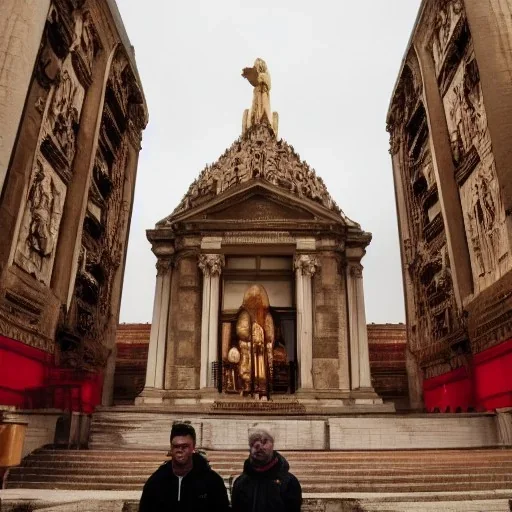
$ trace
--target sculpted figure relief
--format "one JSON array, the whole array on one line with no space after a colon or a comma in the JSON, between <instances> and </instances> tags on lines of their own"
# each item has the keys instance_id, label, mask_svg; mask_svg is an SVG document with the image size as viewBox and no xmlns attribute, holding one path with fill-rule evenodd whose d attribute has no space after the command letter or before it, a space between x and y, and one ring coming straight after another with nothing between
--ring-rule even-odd
<instances>
[{"instance_id":1,"label":"sculpted figure relief","mask_svg":"<svg viewBox=\"0 0 512 512\"><path fill-rule=\"evenodd\" d=\"M55 90L50 109L49 118L51 129L61 148L67 159L71 164L75 151L75 134L78 128L79 114L77 107L75 105L75 99L78 91L78 87L73 81L67 69L64 69L61 73L59 82Z\"/></svg>"},{"instance_id":2,"label":"sculpted figure relief","mask_svg":"<svg viewBox=\"0 0 512 512\"><path fill-rule=\"evenodd\" d=\"M20 236L15 259L16 263L40 280L47 283L51 273L52 256L56 245L65 193L65 187L56 176L39 161L37 161L27 200L26 207L20 230Z\"/></svg>"},{"instance_id":3,"label":"sculpted figure relief","mask_svg":"<svg viewBox=\"0 0 512 512\"><path fill-rule=\"evenodd\" d=\"M444 99L452 147L454 162L458 163L473 145L479 150L487 133L487 121L483 101L478 69L474 55L467 62L463 61L453 81L452 88Z\"/></svg>"},{"instance_id":4,"label":"sculpted figure relief","mask_svg":"<svg viewBox=\"0 0 512 512\"><path fill-rule=\"evenodd\" d=\"M266 290L261 285L252 285L246 292L238 316L236 324L236 332L238 340L239 358L239 374L242 385L242 394L253 394L257 398L269 396L273 373L273 352L275 336L273 319L270 310L269 300Z\"/></svg>"},{"instance_id":5,"label":"sculpted figure relief","mask_svg":"<svg viewBox=\"0 0 512 512\"><path fill-rule=\"evenodd\" d=\"M466 213L466 223L473 255L474 274L477 279L483 277L487 274L492 274L498 270L498 263L506 249L502 248L504 223L504 211L493 166L486 167L482 165L473 177L465 184L463 198L467 204Z\"/></svg>"},{"instance_id":6,"label":"sculpted figure relief","mask_svg":"<svg viewBox=\"0 0 512 512\"><path fill-rule=\"evenodd\" d=\"M463 8L462 0L442 0L435 22L434 33L434 38L432 48L436 72L440 71L448 46L449 41L458 22L462 16Z\"/></svg>"}]
</instances>

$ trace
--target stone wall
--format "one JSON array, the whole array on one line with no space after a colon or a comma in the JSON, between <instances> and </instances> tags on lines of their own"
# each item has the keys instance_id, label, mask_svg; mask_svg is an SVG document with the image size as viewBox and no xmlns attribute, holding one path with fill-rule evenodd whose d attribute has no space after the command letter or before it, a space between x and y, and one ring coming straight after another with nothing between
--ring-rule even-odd
<instances>
[{"instance_id":1,"label":"stone wall","mask_svg":"<svg viewBox=\"0 0 512 512\"><path fill-rule=\"evenodd\" d=\"M115 355L114 347L129 223L142 130L147 122L147 112L131 48L115 8L108 2L93 0L79 2L56 1L7 2L0 15L0 62L0 121L9 116L0 146L0 230L3 242L0 246L0 334L16 342L54 354L57 369L75 369L93 373L103 369L105 401L110 401Z\"/></svg>"},{"instance_id":2,"label":"stone wall","mask_svg":"<svg viewBox=\"0 0 512 512\"><path fill-rule=\"evenodd\" d=\"M512 299L509 293L512 277L512 206L510 156L510 113L512 109L512 86L508 77L512 70L510 51L512 36L511 6L498 0L425 0L422 4L398 77L387 118L397 200L408 331L409 390L415 407L420 409L424 397L428 409L464 409L487 408L489 403L505 406L512 405L512 380L500 381L499 388L474 380L479 372L473 365L477 355L494 354L493 348L508 341L512 335ZM449 376L461 372L467 375L467 384L462 388ZM443 395L451 397L448 404L438 402Z\"/></svg>"}]
</instances>

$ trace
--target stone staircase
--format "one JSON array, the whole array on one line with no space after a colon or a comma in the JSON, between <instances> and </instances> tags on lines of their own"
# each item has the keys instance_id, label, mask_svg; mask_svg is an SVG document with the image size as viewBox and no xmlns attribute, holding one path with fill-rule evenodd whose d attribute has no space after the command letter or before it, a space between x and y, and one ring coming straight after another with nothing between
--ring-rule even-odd
<instances>
[{"instance_id":1,"label":"stone staircase","mask_svg":"<svg viewBox=\"0 0 512 512\"><path fill-rule=\"evenodd\" d=\"M357 493L361 495L368 493L442 493L446 492L491 494L498 491L512 490L512 449L476 449L472 450L363 451L286 451L282 452L289 462L292 471L300 480L304 493ZM77 451L42 449L31 454L23 460L21 466L11 469L6 482L6 489L141 490L146 479L166 458L166 451L132 450L102 450L98 449ZM208 451L207 456L212 467L222 475L229 486L230 477L240 474L244 460L247 455L247 451Z\"/></svg>"}]
</instances>

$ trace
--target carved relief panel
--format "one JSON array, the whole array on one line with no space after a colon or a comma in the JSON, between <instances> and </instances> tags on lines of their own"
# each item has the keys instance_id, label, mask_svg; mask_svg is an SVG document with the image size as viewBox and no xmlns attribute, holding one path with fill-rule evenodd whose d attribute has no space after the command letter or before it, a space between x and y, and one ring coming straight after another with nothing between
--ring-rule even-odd
<instances>
[{"instance_id":1,"label":"carved relief panel","mask_svg":"<svg viewBox=\"0 0 512 512\"><path fill-rule=\"evenodd\" d=\"M394 165L399 167L409 229L409 236L403 240L403 246L408 306L409 348L424 368L431 366L432 354L438 354L441 346L449 346L449 339L458 328L457 313L447 249L445 228L440 205L438 191L430 145L430 136L421 88L421 76L415 55L411 54L407 65L404 69L394 103L395 110L391 119L395 123L390 128Z\"/></svg>"},{"instance_id":2,"label":"carved relief panel","mask_svg":"<svg viewBox=\"0 0 512 512\"><path fill-rule=\"evenodd\" d=\"M77 74L78 60L74 57L78 50L87 52L85 59L90 74L95 56L100 47L90 14L83 10L84 1L55 0L50 7L35 75L44 92L35 105L36 109L42 114L42 122L31 180L28 189L27 204L23 214L15 256L15 263L43 283L49 284L67 187L72 178L72 171L81 112L88 84L81 73Z\"/></svg>"},{"instance_id":3,"label":"carved relief panel","mask_svg":"<svg viewBox=\"0 0 512 512\"><path fill-rule=\"evenodd\" d=\"M39 157L34 166L26 200L26 204L22 219L15 255L15 263L44 284L48 285L51 277L59 227L62 215L64 202L66 195L66 186L58 175L43 158Z\"/></svg>"},{"instance_id":4,"label":"carved relief panel","mask_svg":"<svg viewBox=\"0 0 512 512\"><path fill-rule=\"evenodd\" d=\"M473 276L474 294L476 295L496 281L502 275L511 268L512 260L509 253L504 209L498 184L480 77L467 22L462 18L462 28L450 44L458 49L459 61L452 60L453 71L444 74L451 77L451 81L439 84L444 91L443 102L452 150L453 159L456 166L456 178L460 188L460 195Z\"/></svg>"},{"instance_id":5,"label":"carved relief panel","mask_svg":"<svg viewBox=\"0 0 512 512\"><path fill-rule=\"evenodd\" d=\"M116 293L115 288L117 271L122 264L125 249L126 231L132 197L126 191L131 189L130 180L134 178L127 175L129 153L131 143L138 151L140 142L140 134L145 122L145 115L140 116L141 110L130 106L142 104L142 98L129 64L122 52L118 52L112 63L107 82L97 149L88 194L88 202L83 227L80 256L73 296L69 312L64 322L60 327L60 347L59 356L62 364L70 366L90 369L104 366L110 350L111 336L110 328L117 320ZM81 340L78 344L69 342L69 340Z\"/></svg>"},{"instance_id":6,"label":"carved relief panel","mask_svg":"<svg viewBox=\"0 0 512 512\"><path fill-rule=\"evenodd\" d=\"M69 182L72 175L72 166L76 148L76 138L78 131L80 116L85 95L85 89L80 83L72 66L71 59L69 56L64 63L51 93L44 128L44 132L41 150L47 159L61 175L65 182Z\"/></svg>"},{"instance_id":7,"label":"carved relief panel","mask_svg":"<svg viewBox=\"0 0 512 512\"><path fill-rule=\"evenodd\" d=\"M470 254L474 285L476 293L488 287L511 268L511 259L508 250L508 242L505 222L506 220L494 164L494 159L490 156L478 165L461 187L460 192L463 209L464 219Z\"/></svg>"},{"instance_id":8,"label":"carved relief panel","mask_svg":"<svg viewBox=\"0 0 512 512\"><path fill-rule=\"evenodd\" d=\"M432 50L436 72L439 75L446 58L448 52L450 39L454 38L460 29L460 24L463 14L463 4L462 0L440 0L437 14L435 18L435 23L433 40L432 45Z\"/></svg>"}]
</instances>

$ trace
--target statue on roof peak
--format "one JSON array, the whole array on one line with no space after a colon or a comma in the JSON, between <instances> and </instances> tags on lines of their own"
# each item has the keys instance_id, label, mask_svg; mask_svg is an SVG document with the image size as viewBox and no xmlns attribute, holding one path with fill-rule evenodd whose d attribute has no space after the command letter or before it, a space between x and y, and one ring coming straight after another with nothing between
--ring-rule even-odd
<instances>
[{"instance_id":1,"label":"statue on roof peak","mask_svg":"<svg viewBox=\"0 0 512 512\"><path fill-rule=\"evenodd\" d=\"M254 63L253 67L247 67L242 69L242 76L247 79L254 88L253 93L253 99L251 109L245 109L243 116L243 121L242 132L244 135L250 127L261 123L267 123L277 137L278 125L278 116L277 112L272 113L270 106L270 93L271 83L270 74L264 60L258 57Z\"/></svg>"}]
</instances>

